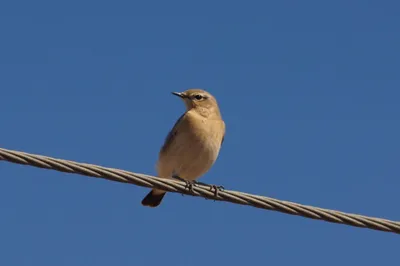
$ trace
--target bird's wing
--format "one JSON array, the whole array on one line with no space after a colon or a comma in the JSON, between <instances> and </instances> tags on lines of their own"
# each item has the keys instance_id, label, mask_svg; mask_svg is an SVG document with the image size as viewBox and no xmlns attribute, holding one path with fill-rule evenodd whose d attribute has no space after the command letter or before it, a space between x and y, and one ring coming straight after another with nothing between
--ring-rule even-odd
<instances>
[{"instance_id":1,"label":"bird's wing","mask_svg":"<svg viewBox=\"0 0 400 266\"><path fill-rule=\"evenodd\" d=\"M160 153L164 153L164 151L166 151L173 141L175 136L176 136L177 130L177 126L182 120L186 113L185 113L180 116L180 117L176 122L173 127L168 134L161 149Z\"/></svg>"}]
</instances>

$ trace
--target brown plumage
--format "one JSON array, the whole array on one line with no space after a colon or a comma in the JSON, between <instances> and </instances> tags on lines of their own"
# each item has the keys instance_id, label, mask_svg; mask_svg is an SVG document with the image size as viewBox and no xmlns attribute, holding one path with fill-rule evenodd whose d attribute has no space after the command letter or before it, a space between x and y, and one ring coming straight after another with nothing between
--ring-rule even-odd
<instances>
[{"instance_id":1,"label":"brown plumage","mask_svg":"<svg viewBox=\"0 0 400 266\"><path fill-rule=\"evenodd\" d=\"M171 178L176 175L183 179L191 181L196 180L207 172L217 159L225 134L225 124L222 119L216 99L206 91L198 89L190 89L181 93L172 93L183 99L186 107L186 111L178 120L167 136L163 146L160 151L157 167L158 176L164 178ZM157 207L161 202L166 192L158 189L152 189L142 201L143 206Z\"/></svg>"}]
</instances>

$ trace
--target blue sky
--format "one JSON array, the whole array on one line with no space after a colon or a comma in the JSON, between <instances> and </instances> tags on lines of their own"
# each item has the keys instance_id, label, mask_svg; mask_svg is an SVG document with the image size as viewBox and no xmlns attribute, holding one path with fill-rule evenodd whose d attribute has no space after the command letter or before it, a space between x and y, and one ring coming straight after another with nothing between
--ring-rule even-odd
<instances>
[{"instance_id":1,"label":"blue sky","mask_svg":"<svg viewBox=\"0 0 400 266\"><path fill-rule=\"evenodd\" d=\"M395 1L198 1L65 1L3 1L0 5L0 42L1 140L0 147L149 174L155 174L154 166L160 146L175 121L184 110L183 104L169 93L193 87L207 89L218 99L228 129L218 162L200 181L223 185L227 188L316 206L399 221L400 121L400 64L399 3ZM248 207L168 193L159 209L143 208L139 203L149 189L109 181L0 162L0 265L75 265L192 265L217 264L242 265L256 263L262 265L328 265L394 265L398 259L399 235L334 224Z\"/></svg>"}]
</instances>

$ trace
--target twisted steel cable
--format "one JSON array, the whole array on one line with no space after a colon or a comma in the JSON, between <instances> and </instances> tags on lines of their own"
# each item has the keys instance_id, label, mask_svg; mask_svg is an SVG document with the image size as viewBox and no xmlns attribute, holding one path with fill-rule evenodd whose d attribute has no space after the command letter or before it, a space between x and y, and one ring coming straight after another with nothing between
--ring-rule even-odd
<instances>
[{"instance_id":1,"label":"twisted steel cable","mask_svg":"<svg viewBox=\"0 0 400 266\"><path fill-rule=\"evenodd\" d=\"M279 200L267 197L249 194L237 191L225 190L216 193L206 186L194 186L192 191L188 190L185 182L177 180L167 179L111 168L59 159L0 148L0 160L42 168L95 177L152 188L155 187L171 192L203 197L209 199L230 202L243 205L247 205L259 208L281 212L285 213L329 222L349 225L400 234L400 222L348 213L299 204L291 202Z\"/></svg>"}]
</instances>

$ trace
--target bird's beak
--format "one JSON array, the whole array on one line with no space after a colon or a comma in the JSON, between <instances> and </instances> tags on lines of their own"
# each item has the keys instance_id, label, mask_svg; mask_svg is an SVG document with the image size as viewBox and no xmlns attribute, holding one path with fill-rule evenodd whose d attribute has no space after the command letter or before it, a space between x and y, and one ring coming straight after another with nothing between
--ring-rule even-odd
<instances>
[{"instance_id":1,"label":"bird's beak","mask_svg":"<svg viewBox=\"0 0 400 266\"><path fill-rule=\"evenodd\" d=\"M172 94L177 96L181 98L185 98L185 95L182 93L176 92L172 92Z\"/></svg>"}]
</instances>

